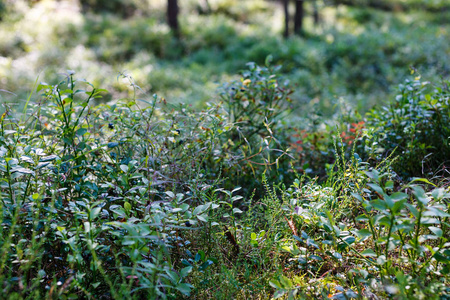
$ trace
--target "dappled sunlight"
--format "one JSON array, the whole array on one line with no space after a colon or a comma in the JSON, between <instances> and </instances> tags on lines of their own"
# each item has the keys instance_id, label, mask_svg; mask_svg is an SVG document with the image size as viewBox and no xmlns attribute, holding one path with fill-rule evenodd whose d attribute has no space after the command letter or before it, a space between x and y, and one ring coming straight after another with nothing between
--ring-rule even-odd
<instances>
[{"instance_id":1,"label":"dappled sunlight","mask_svg":"<svg viewBox=\"0 0 450 300\"><path fill-rule=\"evenodd\" d=\"M39 74L41 80L52 82L60 79L56 74L72 68L81 76L110 89L111 95L125 96L114 78L121 72L128 72L145 91L162 95L174 102L182 101L200 106L214 93L220 80L242 69L249 60L261 63L271 54L277 63L283 64L285 73L299 88L293 97L302 104L314 98L320 99L318 107L325 111L331 109L338 97L343 97L360 109L366 110L391 93L389 86L408 74L411 64L433 79L450 70L447 60L441 58L449 56L449 30L446 24L424 26L430 17L426 15L409 17L419 13L389 13L358 9L342 6L334 7L319 3L321 24L314 24L312 16L308 14L304 22L311 39L293 37L284 41L280 34L283 26L283 11L280 3L257 0L248 1L208 0L210 13L204 12L206 2L190 0L182 3L180 19L182 37L179 42L173 37L165 20L166 1L133 0L127 4L127 16L108 12L100 14L89 10L84 13L79 1L59 1L45 0L29 6L26 1L17 1L9 17L11 21L0 26L0 53L4 58L0 64L1 81L5 89L24 95L29 92L27 82L33 82ZM203 68L199 75L198 67Z\"/></svg>"},{"instance_id":2,"label":"dappled sunlight","mask_svg":"<svg viewBox=\"0 0 450 300\"><path fill-rule=\"evenodd\" d=\"M19 299L416 299L443 300L450 295L450 45L450 3L446 0L317 0L313 1L241 0L0 0L0 284L4 298Z\"/></svg>"}]
</instances>

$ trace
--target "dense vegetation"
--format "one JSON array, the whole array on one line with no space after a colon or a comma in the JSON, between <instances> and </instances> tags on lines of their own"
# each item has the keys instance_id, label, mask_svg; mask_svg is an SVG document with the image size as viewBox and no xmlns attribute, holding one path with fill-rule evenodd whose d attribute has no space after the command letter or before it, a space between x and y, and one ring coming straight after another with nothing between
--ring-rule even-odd
<instances>
[{"instance_id":1,"label":"dense vegetation","mask_svg":"<svg viewBox=\"0 0 450 300\"><path fill-rule=\"evenodd\" d=\"M94 1L68 2L0 2L1 35L9 35L11 28L26 28L11 39L0 40L2 83L2 111L0 117L0 279L3 297L11 299L244 299L450 299L450 133L449 28L445 1L412 1L411 11L404 11L400 0L394 14L388 6L398 2L346 1L347 6L332 7L321 1L321 13L333 20L334 29L326 21L320 26L306 22L305 36L282 40L281 31L269 31L267 21L276 3L261 1L211 1L208 14L196 6L197 1L187 1L178 39L163 25L163 9L154 2L151 10L138 1ZM60 9L52 20L29 24L31 18L40 19L44 10ZM114 82L107 79L115 68L125 69ZM57 72L63 64L77 71ZM387 3L382 12L370 6ZM87 15L74 14L73 5ZM47 67L38 80L36 70Z\"/></svg>"}]
</instances>

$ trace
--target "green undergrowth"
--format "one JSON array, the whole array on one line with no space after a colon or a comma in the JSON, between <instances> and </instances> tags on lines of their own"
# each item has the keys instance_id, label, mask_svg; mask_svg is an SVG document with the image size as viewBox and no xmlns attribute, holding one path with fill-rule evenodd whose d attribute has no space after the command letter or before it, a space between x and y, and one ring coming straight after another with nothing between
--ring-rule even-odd
<instances>
[{"instance_id":1,"label":"green undergrowth","mask_svg":"<svg viewBox=\"0 0 450 300\"><path fill-rule=\"evenodd\" d=\"M307 299L365 299L382 298L405 299L448 299L450 266L449 218L450 194L447 168L439 165L448 151L448 87L428 84L416 78L402 85L389 107L376 109L365 116L355 115L320 126L321 119L311 115L304 127L286 120L292 105L293 87L279 74L280 68L271 66L270 56L263 67L253 63L235 80L224 84L214 100L200 111L186 104L171 105L157 95L149 96L127 76L134 98L97 105L94 101L108 93L68 72L58 84L39 83L22 110L7 105L0 119L0 279L3 295L11 299L184 299L268 299L272 298ZM430 153L436 153L427 168L441 168L443 173L428 175L413 168ZM398 122L389 123L394 113ZM407 148L409 155L399 152Z\"/></svg>"}]
</instances>

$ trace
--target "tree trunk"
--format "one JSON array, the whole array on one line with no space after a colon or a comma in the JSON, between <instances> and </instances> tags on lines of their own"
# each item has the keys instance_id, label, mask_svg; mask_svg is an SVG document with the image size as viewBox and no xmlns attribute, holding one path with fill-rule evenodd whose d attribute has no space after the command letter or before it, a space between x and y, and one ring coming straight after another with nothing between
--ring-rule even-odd
<instances>
[{"instance_id":1,"label":"tree trunk","mask_svg":"<svg viewBox=\"0 0 450 300\"><path fill-rule=\"evenodd\" d=\"M206 9L207 13L211 13L211 6L209 2L209 0L204 0L204 5Z\"/></svg>"},{"instance_id":2,"label":"tree trunk","mask_svg":"<svg viewBox=\"0 0 450 300\"><path fill-rule=\"evenodd\" d=\"M284 37L287 38L289 35L289 18L290 20L289 13L289 0L282 0L284 9L285 19Z\"/></svg>"},{"instance_id":3,"label":"tree trunk","mask_svg":"<svg viewBox=\"0 0 450 300\"><path fill-rule=\"evenodd\" d=\"M314 0L313 3L313 16L314 24L315 26L319 25L320 22L320 18L319 13L317 1L319 0Z\"/></svg>"},{"instance_id":4,"label":"tree trunk","mask_svg":"<svg viewBox=\"0 0 450 300\"><path fill-rule=\"evenodd\" d=\"M177 37L179 35L179 31L178 16L179 10L177 2L177 0L168 0L167 13L168 24L171 29Z\"/></svg>"},{"instance_id":5,"label":"tree trunk","mask_svg":"<svg viewBox=\"0 0 450 300\"><path fill-rule=\"evenodd\" d=\"M296 10L295 13L294 26L294 30L295 34L302 35L303 28L304 8L304 0L295 0L295 6Z\"/></svg>"}]
</instances>

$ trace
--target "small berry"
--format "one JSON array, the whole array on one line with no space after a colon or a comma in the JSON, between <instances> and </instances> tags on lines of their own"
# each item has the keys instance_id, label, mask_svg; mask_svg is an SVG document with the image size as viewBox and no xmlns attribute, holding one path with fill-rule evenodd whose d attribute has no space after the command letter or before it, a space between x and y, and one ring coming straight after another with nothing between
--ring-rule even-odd
<instances>
[{"instance_id":1,"label":"small berry","mask_svg":"<svg viewBox=\"0 0 450 300\"><path fill-rule=\"evenodd\" d=\"M109 129L114 129L114 124L113 123L109 123L108 125Z\"/></svg>"}]
</instances>

